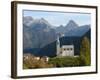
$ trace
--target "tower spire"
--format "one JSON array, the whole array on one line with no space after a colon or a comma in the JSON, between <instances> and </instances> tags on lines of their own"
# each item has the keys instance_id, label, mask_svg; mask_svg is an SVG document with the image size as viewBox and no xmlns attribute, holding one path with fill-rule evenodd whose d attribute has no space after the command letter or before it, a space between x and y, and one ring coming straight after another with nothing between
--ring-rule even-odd
<instances>
[{"instance_id":1,"label":"tower spire","mask_svg":"<svg viewBox=\"0 0 100 80\"><path fill-rule=\"evenodd\" d=\"M60 43L59 36L57 36L56 49L57 47L56 53L58 57L60 53Z\"/></svg>"}]
</instances>

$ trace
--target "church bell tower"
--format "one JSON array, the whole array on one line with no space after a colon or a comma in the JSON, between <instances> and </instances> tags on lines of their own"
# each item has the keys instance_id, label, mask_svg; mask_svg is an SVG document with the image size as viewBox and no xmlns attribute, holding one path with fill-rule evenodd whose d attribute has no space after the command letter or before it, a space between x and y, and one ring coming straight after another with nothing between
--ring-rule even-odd
<instances>
[{"instance_id":1,"label":"church bell tower","mask_svg":"<svg viewBox=\"0 0 100 80\"><path fill-rule=\"evenodd\" d=\"M56 48L56 53L58 57L60 54L60 43L59 36L57 37Z\"/></svg>"}]
</instances>

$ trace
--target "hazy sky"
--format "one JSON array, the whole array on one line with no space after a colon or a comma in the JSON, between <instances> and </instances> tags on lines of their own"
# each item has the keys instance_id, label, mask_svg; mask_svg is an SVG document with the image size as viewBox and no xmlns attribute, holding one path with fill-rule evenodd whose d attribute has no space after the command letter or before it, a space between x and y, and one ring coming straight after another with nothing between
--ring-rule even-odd
<instances>
[{"instance_id":1,"label":"hazy sky","mask_svg":"<svg viewBox=\"0 0 100 80\"><path fill-rule=\"evenodd\" d=\"M24 10L23 13L24 18L26 16L31 16L35 19L39 19L42 18L46 19L49 23L55 26L62 25L66 25L67 24L69 20L73 20L79 25L91 24L91 14L87 13L75 13L65 12L67 13L63 12L54 12L48 11L50 12L44 11L36 11L32 10L34 11Z\"/></svg>"}]
</instances>

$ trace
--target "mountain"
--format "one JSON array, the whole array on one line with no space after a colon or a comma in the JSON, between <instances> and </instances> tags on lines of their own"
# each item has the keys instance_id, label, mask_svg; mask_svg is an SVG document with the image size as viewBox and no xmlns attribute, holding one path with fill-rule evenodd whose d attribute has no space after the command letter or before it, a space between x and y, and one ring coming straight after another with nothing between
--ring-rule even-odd
<instances>
[{"instance_id":1,"label":"mountain","mask_svg":"<svg viewBox=\"0 0 100 80\"><path fill-rule=\"evenodd\" d=\"M27 22L23 24L23 45L24 49L31 48L41 48L46 45L54 41L55 39L56 41L56 34L55 30L50 27L52 26L48 23L49 22L44 19L45 18L37 19L32 19L34 18L27 16L29 17L25 17L22 19L25 19L24 22Z\"/></svg>"},{"instance_id":2,"label":"mountain","mask_svg":"<svg viewBox=\"0 0 100 80\"><path fill-rule=\"evenodd\" d=\"M90 25L83 25L85 26L81 26L77 28L72 29L69 31L65 33L65 36L75 36L80 37L84 35L84 34L90 30Z\"/></svg>"},{"instance_id":3,"label":"mountain","mask_svg":"<svg viewBox=\"0 0 100 80\"><path fill-rule=\"evenodd\" d=\"M65 26L61 25L55 28L57 34L58 33L65 33L62 31L65 31Z\"/></svg>"},{"instance_id":4,"label":"mountain","mask_svg":"<svg viewBox=\"0 0 100 80\"><path fill-rule=\"evenodd\" d=\"M30 16L25 16L27 17L23 17L23 23L24 25L29 26L32 24L34 19Z\"/></svg>"},{"instance_id":5,"label":"mountain","mask_svg":"<svg viewBox=\"0 0 100 80\"><path fill-rule=\"evenodd\" d=\"M74 42L74 45L80 45L82 37L87 36L90 40L91 35L90 37L91 32L90 25L88 25L78 26L76 22L72 20L69 21L68 24L64 25L66 26L61 25L57 27L55 27L51 24L45 19L44 18L38 19L34 19L33 17L27 16L25 17L23 17L23 52L26 53L31 53L37 56L48 56L52 57L56 56L56 38L57 40L58 33L63 33L64 34L62 38L62 36L63 35L59 34L60 35L61 35L60 37L61 45L73 44ZM76 53L74 54L78 55L76 54L78 50L79 52L79 47L81 46L77 46L76 48L75 46L75 51Z\"/></svg>"},{"instance_id":6,"label":"mountain","mask_svg":"<svg viewBox=\"0 0 100 80\"><path fill-rule=\"evenodd\" d=\"M75 35L75 36L64 36L59 39L60 40L60 46L63 46L63 45L72 45L73 44L74 45L74 55L79 55L80 53L81 42L85 36L86 37L89 38L90 41L91 42L90 36L91 37L90 34L91 34L91 29L89 29L87 30L87 28L85 27L84 31L82 32L81 36L78 36L79 34ZM38 56L49 56L49 57L55 57L56 56L56 41L55 41L45 46L46 46L40 49L40 51L38 53L40 53L40 54L34 54ZM83 29L84 26L79 29ZM86 31L85 30L86 29ZM87 32L86 31L87 31Z\"/></svg>"},{"instance_id":7,"label":"mountain","mask_svg":"<svg viewBox=\"0 0 100 80\"><path fill-rule=\"evenodd\" d=\"M78 27L79 27L78 24L75 24L77 23L72 20L71 20L67 23L69 24L64 25L66 26L60 25L60 26L56 28L56 32L59 33L63 33L63 34L69 31Z\"/></svg>"},{"instance_id":8,"label":"mountain","mask_svg":"<svg viewBox=\"0 0 100 80\"><path fill-rule=\"evenodd\" d=\"M65 32L68 31L70 31L71 30L79 27L78 24L75 24L77 23L72 20L71 19L65 27Z\"/></svg>"}]
</instances>

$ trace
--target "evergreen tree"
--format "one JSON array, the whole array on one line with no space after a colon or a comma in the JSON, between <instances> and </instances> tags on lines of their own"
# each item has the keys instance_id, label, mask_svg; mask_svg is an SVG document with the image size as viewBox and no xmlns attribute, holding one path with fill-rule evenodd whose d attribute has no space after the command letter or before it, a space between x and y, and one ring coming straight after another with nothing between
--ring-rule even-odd
<instances>
[{"instance_id":1,"label":"evergreen tree","mask_svg":"<svg viewBox=\"0 0 100 80\"><path fill-rule=\"evenodd\" d=\"M90 43L88 38L86 37L84 37L82 41L80 53L80 62L83 67L85 65L88 66L91 64L91 59L90 50L91 52L90 47Z\"/></svg>"}]
</instances>

